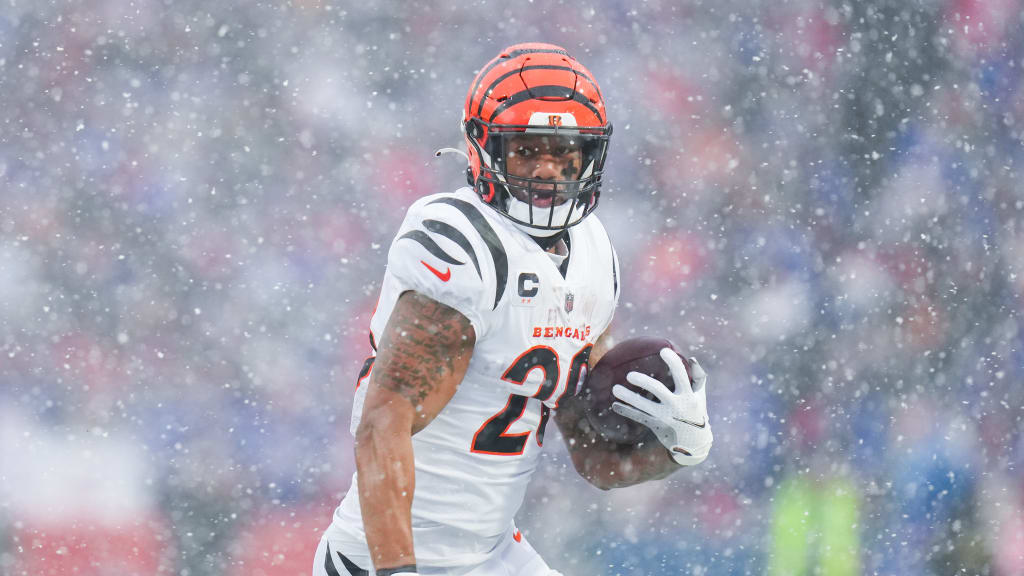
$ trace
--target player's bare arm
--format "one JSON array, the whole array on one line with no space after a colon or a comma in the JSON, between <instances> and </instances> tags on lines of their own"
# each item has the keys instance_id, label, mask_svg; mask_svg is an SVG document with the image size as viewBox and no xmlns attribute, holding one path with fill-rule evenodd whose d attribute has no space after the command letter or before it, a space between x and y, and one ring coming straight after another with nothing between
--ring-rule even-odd
<instances>
[{"instance_id":1,"label":"player's bare arm","mask_svg":"<svg viewBox=\"0 0 1024 576\"><path fill-rule=\"evenodd\" d=\"M579 397L566 398L560 403L555 420L568 448L574 466L580 475L599 488L606 490L664 478L680 468L663 445L656 441L638 444L634 446L617 444L603 439L584 417L582 402ZM613 344L611 336L607 330L596 342L590 357L590 365L594 366Z\"/></svg>"},{"instance_id":2,"label":"player's bare arm","mask_svg":"<svg viewBox=\"0 0 1024 576\"><path fill-rule=\"evenodd\" d=\"M468 319L456 310L410 290L400 296L383 333L356 435L356 462L359 479L359 496L368 545L376 569L416 565L411 525L411 508L415 481L412 436L429 424L453 396L467 369L475 342L475 333Z\"/></svg>"}]
</instances>

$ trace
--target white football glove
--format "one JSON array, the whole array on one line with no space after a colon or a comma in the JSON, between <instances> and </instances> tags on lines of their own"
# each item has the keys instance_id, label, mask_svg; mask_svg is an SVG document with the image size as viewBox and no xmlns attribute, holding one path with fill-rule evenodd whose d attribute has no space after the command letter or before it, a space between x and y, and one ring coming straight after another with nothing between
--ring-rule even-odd
<instances>
[{"instance_id":1,"label":"white football glove","mask_svg":"<svg viewBox=\"0 0 1024 576\"><path fill-rule=\"evenodd\" d=\"M645 374L634 371L627 374L626 378L628 382L653 394L659 401L653 401L617 383L611 392L620 402L613 403L612 410L618 414L647 426L667 449L678 464L685 466L695 465L705 460L709 453L713 440L706 404L706 387L707 375L695 358L690 360L694 379L692 387L683 360L670 347L660 350L660 356L667 363L675 385L673 391L661 382Z\"/></svg>"}]
</instances>

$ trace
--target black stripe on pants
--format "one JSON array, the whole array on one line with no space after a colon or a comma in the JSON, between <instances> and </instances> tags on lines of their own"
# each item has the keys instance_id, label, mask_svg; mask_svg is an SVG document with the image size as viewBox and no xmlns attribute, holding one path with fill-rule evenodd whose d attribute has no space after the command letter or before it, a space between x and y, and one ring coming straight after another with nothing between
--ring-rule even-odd
<instances>
[{"instance_id":1,"label":"black stripe on pants","mask_svg":"<svg viewBox=\"0 0 1024 576\"><path fill-rule=\"evenodd\" d=\"M344 567L351 576L369 576L369 572L359 567L339 552L337 555L341 561ZM337 569L333 560L332 554L328 543L326 547L326 551L324 568L328 576L341 576Z\"/></svg>"}]
</instances>

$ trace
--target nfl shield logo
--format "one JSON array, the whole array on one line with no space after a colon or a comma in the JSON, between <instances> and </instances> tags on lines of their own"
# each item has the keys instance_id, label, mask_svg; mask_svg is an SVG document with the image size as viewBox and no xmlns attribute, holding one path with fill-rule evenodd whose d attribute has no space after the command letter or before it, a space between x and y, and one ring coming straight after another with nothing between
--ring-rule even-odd
<instances>
[{"instance_id":1,"label":"nfl shield logo","mask_svg":"<svg viewBox=\"0 0 1024 576\"><path fill-rule=\"evenodd\" d=\"M574 306L574 296L572 292L567 292L565 300L565 310L567 313L572 311Z\"/></svg>"}]
</instances>

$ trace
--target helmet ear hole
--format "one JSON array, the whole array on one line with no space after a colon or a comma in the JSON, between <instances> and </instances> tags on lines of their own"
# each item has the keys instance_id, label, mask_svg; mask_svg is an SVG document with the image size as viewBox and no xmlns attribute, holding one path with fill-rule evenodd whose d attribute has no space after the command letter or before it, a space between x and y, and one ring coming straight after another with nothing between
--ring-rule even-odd
<instances>
[{"instance_id":1,"label":"helmet ear hole","mask_svg":"<svg viewBox=\"0 0 1024 576\"><path fill-rule=\"evenodd\" d=\"M490 182L486 182L481 179L476 182L476 189L478 194L485 203L489 203L493 201L496 194L496 190L494 184Z\"/></svg>"},{"instance_id":2,"label":"helmet ear hole","mask_svg":"<svg viewBox=\"0 0 1024 576\"><path fill-rule=\"evenodd\" d=\"M482 127L479 122L476 118L470 118L466 123L466 131L467 135L474 139L479 140L483 135L483 131Z\"/></svg>"}]
</instances>

